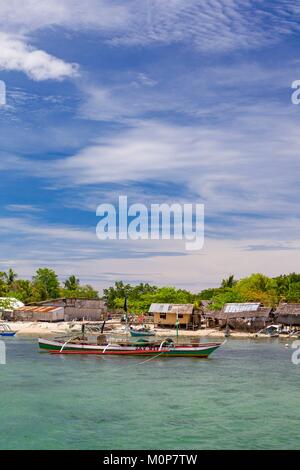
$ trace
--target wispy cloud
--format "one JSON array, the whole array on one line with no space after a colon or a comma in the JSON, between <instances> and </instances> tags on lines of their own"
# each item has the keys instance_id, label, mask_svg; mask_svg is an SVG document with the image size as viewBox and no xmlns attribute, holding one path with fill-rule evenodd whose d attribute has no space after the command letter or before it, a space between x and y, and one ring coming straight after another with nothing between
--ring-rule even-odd
<instances>
[{"instance_id":1,"label":"wispy cloud","mask_svg":"<svg viewBox=\"0 0 300 470\"><path fill-rule=\"evenodd\" d=\"M35 213L44 212L42 211L45 210L40 207L34 206L30 204L7 204L9 205L5 206L5 209L10 212L16 212L24 214L29 213Z\"/></svg>"},{"instance_id":2,"label":"wispy cloud","mask_svg":"<svg viewBox=\"0 0 300 470\"><path fill-rule=\"evenodd\" d=\"M61 276L76 273L100 287L120 278L137 282L141 280L163 284L187 285L195 290L214 284L233 271L238 277L257 270L275 274L294 269L299 261L299 160L299 108L290 104L290 83L298 77L299 63L292 61L287 39L298 33L299 2L285 0L269 2L257 0L126 0L91 0L85 3L79 0L13 0L0 3L0 70L21 72L34 81L30 83L17 73L11 73L12 82L8 87L9 108L1 109L1 142L0 169L3 175L3 207L6 211L0 222L2 266L11 266L29 277L35 268L44 265L55 266ZM95 236L95 208L102 201L115 203L117 194L127 194L133 202L204 202L206 207L206 244L202 253L187 254L180 243L100 243ZM78 69L73 60L80 64L80 76L70 82L56 83L66 78L75 78ZM271 46L281 42L281 56Z\"/></svg>"},{"instance_id":3,"label":"wispy cloud","mask_svg":"<svg viewBox=\"0 0 300 470\"><path fill-rule=\"evenodd\" d=\"M72 156L53 160L39 161L39 165L29 159L19 158L22 173L52 181L72 191L75 186L79 187L82 200L81 207L91 206L88 188L100 185L114 185L123 189L128 183L130 194L134 185L134 193L144 198L142 185L151 184L151 194L155 195L155 185L174 182L174 186L179 188L192 199L205 203L209 219L207 237L221 236L243 239L251 233L253 237L282 238L283 233L292 239L299 229L297 196L300 190L297 177L299 168L299 139L297 122L293 122L293 114L285 116L284 122L275 105L267 109L257 108L245 115L234 116L230 122L212 126L167 124L160 121L140 121L125 129L104 135ZM9 157L4 165L4 169L16 167Z\"/></svg>"},{"instance_id":4,"label":"wispy cloud","mask_svg":"<svg viewBox=\"0 0 300 470\"><path fill-rule=\"evenodd\" d=\"M258 0L212 0L204 2L197 0L149 0L142 2L138 0L121 1L91 0L85 4L78 0L55 0L40 2L36 0L13 0L0 5L0 15L4 30L13 31L33 32L48 27L63 27L71 30L86 29L96 30L114 45L140 45L182 43L191 44L200 51L223 51L239 48L260 47L264 44L271 43L298 30L297 14L299 10L297 3L286 0L277 1L267 4Z\"/></svg>"},{"instance_id":5,"label":"wispy cloud","mask_svg":"<svg viewBox=\"0 0 300 470\"><path fill-rule=\"evenodd\" d=\"M0 33L0 70L9 71L18 71L26 73L28 77L38 81L50 79L61 80L68 77L74 77L77 73L78 65L66 63L62 60L52 56L44 51L35 49L24 42L24 41L3 33Z\"/></svg>"}]
</instances>

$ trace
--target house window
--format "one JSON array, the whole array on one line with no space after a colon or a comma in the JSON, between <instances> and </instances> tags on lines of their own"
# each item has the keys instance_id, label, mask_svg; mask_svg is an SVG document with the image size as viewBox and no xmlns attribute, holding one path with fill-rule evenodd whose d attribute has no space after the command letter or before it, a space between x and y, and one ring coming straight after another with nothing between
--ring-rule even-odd
<instances>
[{"instance_id":1,"label":"house window","mask_svg":"<svg viewBox=\"0 0 300 470\"><path fill-rule=\"evenodd\" d=\"M164 313L165 314L160 314L160 319L166 319L166 314Z\"/></svg>"},{"instance_id":2,"label":"house window","mask_svg":"<svg viewBox=\"0 0 300 470\"><path fill-rule=\"evenodd\" d=\"M179 314L178 317L179 319L183 319L184 318L183 314Z\"/></svg>"}]
</instances>

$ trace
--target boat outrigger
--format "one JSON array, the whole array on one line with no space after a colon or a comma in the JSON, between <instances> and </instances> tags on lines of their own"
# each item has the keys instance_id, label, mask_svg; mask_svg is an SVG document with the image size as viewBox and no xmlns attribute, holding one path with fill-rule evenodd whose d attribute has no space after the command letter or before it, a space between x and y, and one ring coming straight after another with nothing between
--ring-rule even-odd
<instances>
[{"instance_id":1,"label":"boat outrigger","mask_svg":"<svg viewBox=\"0 0 300 470\"><path fill-rule=\"evenodd\" d=\"M93 344L79 338L66 340L67 339L38 339L40 349L46 350L52 354L67 354L104 355L135 356L149 356L172 357L189 357L206 358L223 344L217 342L203 343L175 344L173 340L169 338L162 341L150 341L145 339L136 341L118 341L111 343L108 342L102 343L102 338L97 338L101 344Z\"/></svg>"}]
</instances>

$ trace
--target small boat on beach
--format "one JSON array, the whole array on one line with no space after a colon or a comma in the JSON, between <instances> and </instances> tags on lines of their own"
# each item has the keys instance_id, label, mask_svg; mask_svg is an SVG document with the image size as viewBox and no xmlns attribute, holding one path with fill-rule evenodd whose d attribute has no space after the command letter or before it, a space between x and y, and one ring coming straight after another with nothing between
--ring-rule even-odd
<instances>
[{"instance_id":1,"label":"small boat on beach","mask_svg":"<svg viewBox=\"0 0 300 470\"><path fill-rule=\"evenodd\" d=\"M258 332L257 335L263 335L267 336L271 338L279 337L279 333L281 332L281 329L279 325L270 325L266 327Z\"/></svg>"},{"instance_id":2,"label":"small boat on beach","mask_svg":"<svg viewBox=\"0 0 300 470\"><path fill-rule=\"evenodd\" d=\"M79 338L75 339L47 339L39 338L38 342L40 349L45 350L52 354L62 354L69 355L73 354L90 355L147 356L156 357L188 357L207 358L213 352L219 348L223 343L214 342L206 343L196 342L184 344L176 344L172 339L168 338L161 341L149 341L145 339L136 341L119 341L102 343L102 341L93 344Z\"/></svg>"},{"instance_id":3,"label":"small boat on beach","mask_svg":"<svg viewBox=\"0 0 300 470\"><path fill-rule=\"evenodd\" d=\"M150 328L144 327L139 328L135 328L131 327L130 330L130 335L133 337L140 337L151 336L155 336L155 332L150 330Z\"/></svg>"},{"instance_id":4,"label":"small boat on beach","mask_svg":"<svg viewBox=\"0 0 300 470\"><path fill-rule=\"evenodd\" d=\"M9 324L5 323L0 323L0 336L3 337L14 337L17 332L16 330L12 330Z\"/></svg>"}]
</instances>

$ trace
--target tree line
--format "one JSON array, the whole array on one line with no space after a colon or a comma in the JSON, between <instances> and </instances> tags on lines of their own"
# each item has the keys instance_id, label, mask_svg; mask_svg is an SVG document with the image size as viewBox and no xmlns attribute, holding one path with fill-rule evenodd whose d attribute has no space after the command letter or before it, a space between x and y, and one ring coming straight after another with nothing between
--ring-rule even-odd
<instances>
[{"instance_id":1,"label":"tree line","mask_svg":"<svg viewBox=\"0 0 300 470\"><path fill-rule=\"evenodd\" d=\"M206 289L197 293L193 293L187 290L170 287L160 287L141 283L135 286L129 284L125 284L121 281L115 282L114 286L104 290L104 295L107 300L109 308L122 308L124 305L124 298L127 297L128 310L138 313L147 311L152 303L193 303L196 307L201 305L202 300L209 300L211 310L218 310L222 308L225 303L236 302L260 302L266 306L275 306L281 302L300 302L300 274L294 273L277 276L272 278L259 273L256 273L237 281L232 274L226 279L222 280L219 287Z\"/></svg>"},{"instance_id":2,"label":"tree line","mask_svg":"<svg viewBox=\"0 0 300 470\"><path fill-rule=\"evenodd\" d=\"M221 281L219 287L206 289L197 293L193 293L185 289L176 288L171 286L161 287L147 283L141 283L137 285L126 284L122 281L116 281L114 286L104 289L103 293L110 309L123 309L126 297L128 310L134 313L140 313L148 311L151 303L191 303L199 307L202 300L209 300L213 310L220 310L227 302L260 302L267 306L274 306L281 302L300 302L300 274L294 273L286 274L275 277L269 277L260 273L256 273L238 280L232 275ZM54 270L47 268L39 268L31 280L19 279L18 275L11 269L6 272L0 272L0 297L13 297L25 303L30 303L62 297L91 298L99 298L99 294L91 285L81 284L80 280L74 275L69 276L62 284Z\"/></svg>"},{"instance_id":3,"label":"tree line","mask_svg":"<svg viewBox=\"0 0 300 470\"><path fill-rule=\"evenodd\" d=\"M98 298L98 292L89 285L81 285L79 280L75 275L71 275L61 284L57 275L54 270L47 268L39 268L31 280L19 279L17 274L11 268L6 272L0 272L0 297L13 297L25 303L29 303L53 299L61 297L92 298Z\"/></svg>"}]
</instances>

